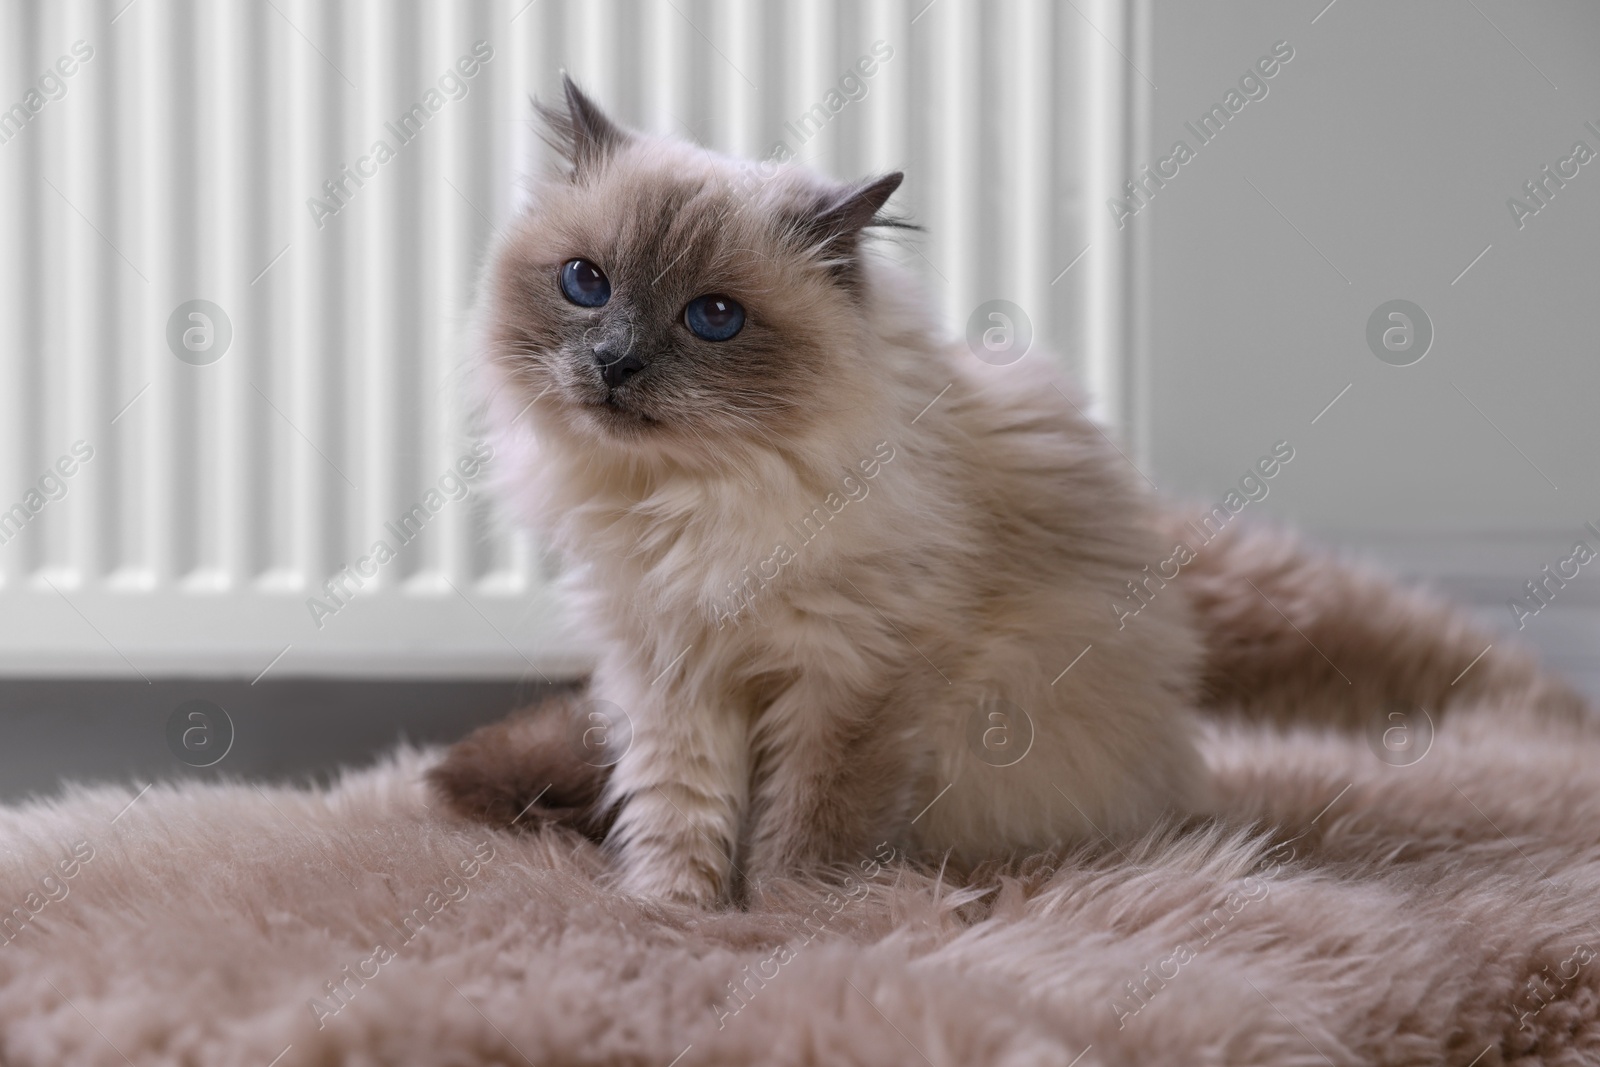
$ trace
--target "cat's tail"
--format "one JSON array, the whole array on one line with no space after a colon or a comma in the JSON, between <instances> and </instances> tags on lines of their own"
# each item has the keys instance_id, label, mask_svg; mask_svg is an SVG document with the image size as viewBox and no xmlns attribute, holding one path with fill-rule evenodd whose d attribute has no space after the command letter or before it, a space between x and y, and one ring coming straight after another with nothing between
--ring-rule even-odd
<instances>
[{"instance_id":1,"label":"cat's tail","mask_svg":"<svg viewBox=\"0 0 1600 1067\"><path fill-rule=\"evenodd\" d=\"M1467 706L1493 704L1499 713L1578 723L1593 722L1583 698L1562 680L1546 672L1528 649L1486 630L1461 610L1428 593L1403 587L1378 573L1306 546L1299 538L1276 528L1229 522L1215 535L1185 515L1174 515L1170 527L1175 538L1195 551L1174 583L1191 601L1205 645L1203 704L1209 709L1267 721L1315 723L1360 730L1389 709L1422 709L1435 716Z\"/></svg>"},{"instance_id":2,"label":"cat's tail","mask_svg":"<svg viewBox=\"0 0 1600 1067\"><path fill-rule=\"evenodd\" d=\"M581 712L588 703L582 686L555 693L503 720L483 726L452 746L440 763L428 772L428 781L457 815L503 827L535 828L552 822L571 827L595 841L603 840L616 814L602 803L610 768L586 762L571 741L582 733Z\"/></svg>"}]
</instances>

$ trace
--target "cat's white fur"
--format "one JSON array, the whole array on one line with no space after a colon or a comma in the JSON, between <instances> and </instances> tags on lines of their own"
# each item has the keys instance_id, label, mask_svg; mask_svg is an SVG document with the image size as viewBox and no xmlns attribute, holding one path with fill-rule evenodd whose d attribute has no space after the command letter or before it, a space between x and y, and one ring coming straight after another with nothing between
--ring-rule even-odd
<instances>
[{"instance_id":1,"label":"cat's white fur","mask_svg":"<svg viewBox=\"0 0 1600 1067\"><path fill-rule=\"evenodd\" d=\"M974 859L1135 828L1200 805L1203 779L1188 720L1200 645L1179 596L1160 596L1124 627L1110 606L1145 567L1170 553L1134 471L1076 405L1048 355L1034 351L1013 366L991 367L928 326L938 319L907 272L869 249L862 251L862 312L841 316L829 388L801 438L670 442L657 448L609 434L547 397L535 401L503 361L481 360L505 490L565 558L571 603L600 650L591 693L627 711L634 741L610 779L624 887L641 893L707 901L727 892L736 873L750 878L817 861L850 862L884 838ZM1014 746L1029 732L1024 722L985 719L997 698L1025 711L1035 735L1025 757L1004 768L977 759L970 738L991 726L1010 730ZM837 494L847 474L870 491L830 516L823 533L801 545L792 525ZM729 594L784 542L794 551L773 580L730 620ZM701 150L658 140L643 149L683 170L719 166ZM862 465L893 450L868 482Z\"/></svg>"}]
</instances>

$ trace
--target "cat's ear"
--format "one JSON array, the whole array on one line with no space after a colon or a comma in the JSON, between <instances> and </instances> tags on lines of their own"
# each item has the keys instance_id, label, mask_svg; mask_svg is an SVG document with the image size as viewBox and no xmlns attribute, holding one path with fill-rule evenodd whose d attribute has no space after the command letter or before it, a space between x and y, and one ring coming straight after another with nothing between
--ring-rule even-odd
<instances>
[{"instance_id":1,"label":"cat's ear","mask_svg":"<svg viewBox=\"0 0 1600 1067\"><path fill-rule=\"evenodd\" d=\"M536 110L545 123L546 139L571 166L575 177L581 177L628 141L633 135L607 117L599 107L579 89L569 76L562 74L566 109L535 103Z\"/></svg>"},{"instance_id":2,"label":"cat's ear","mask_svg":"<svg viewBox=\"0 0 1600 1067\"><path fill-rule=\"evenodd\" d=\"M831 265L842 268L849 274L862 231L869 226L889 226L911 228L909 223L883 212L884 205L904 180L902 172L894 172L829 192L804 205L795 223L795 230L803 243Z\"/></svg>"},{"instance_id":3,"label":"cat's ear","mask_svg":"<svg viewBox=\"0 0 1600 1067\"><path fill-rule=\"evenodd\" d=\"M854 237L869 225L904 225L897 220L880 214L887 201L903 182L903 172L892 173L848 187L835 196L824 208L812 224L818 233Z\"/></svg>"}]
</instances>

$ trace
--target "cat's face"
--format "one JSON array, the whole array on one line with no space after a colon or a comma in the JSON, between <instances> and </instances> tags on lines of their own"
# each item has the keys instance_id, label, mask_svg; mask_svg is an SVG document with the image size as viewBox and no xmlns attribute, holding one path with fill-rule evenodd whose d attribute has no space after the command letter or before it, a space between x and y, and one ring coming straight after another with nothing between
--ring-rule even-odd
<instances>
[{"instance_id":1,"label":"cat's face","mask_svg":"<svg viewBox=\"0 0 1600 1067\"><path fill-rule=\"evenodd\" d=\"M865 292L858 247L862 227L886 221L876 215L901 178L898 174L861 186L839 186L794 167L762 171L688 144L630 133L612 124L568 82L568 110L543 112L569 168L536 187L532 205L501 252L492 274L490 352L534 420L555 422L587 439L647 448L692 442L713 448L739 437L775 443L804 426L827 401L828 388L860 371L841 362L858 358Z\"/></svg>"}]
</instances>

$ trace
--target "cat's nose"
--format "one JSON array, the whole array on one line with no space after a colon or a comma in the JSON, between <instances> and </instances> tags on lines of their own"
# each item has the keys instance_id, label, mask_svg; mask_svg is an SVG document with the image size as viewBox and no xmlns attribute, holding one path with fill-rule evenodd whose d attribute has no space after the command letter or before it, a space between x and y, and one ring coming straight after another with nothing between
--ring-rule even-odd
<instances>
[{"instance_id":1,"label":"cat's nose","mask_svg":"<svg viewBox=\"0 0 1600 1067\"><path fill-rule=\"evenodd\" d=\"M632 347L619 340L608 340L594 346L594 357L607 386L614 389L622 384L629 378L644 368L645 362L635 354Z\"/></svg>"}]
</instances>

